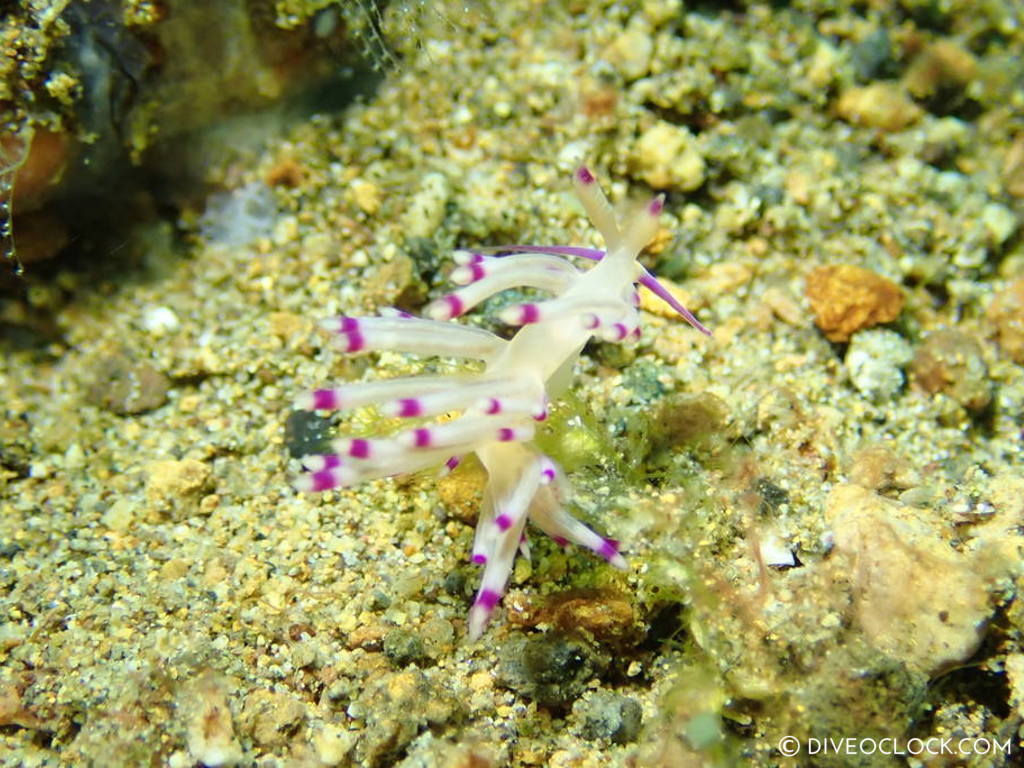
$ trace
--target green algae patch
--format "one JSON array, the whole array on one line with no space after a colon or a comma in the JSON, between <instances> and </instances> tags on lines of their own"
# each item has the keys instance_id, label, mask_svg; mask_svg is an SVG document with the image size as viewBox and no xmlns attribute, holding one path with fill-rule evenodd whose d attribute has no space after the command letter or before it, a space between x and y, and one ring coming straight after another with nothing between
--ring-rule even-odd
<instances>
[{"instance_id":1,"label":"green algae patch","mask_svg":"<svg viewBox=\"0 0 1024 768\"><path fill-rule=\"evenodd\" d=\"M621 476L626 467L625 459L608 432L607 428L578 394L570 392L562 396L558 402L551 407L544 429L537 435L535 441L542 452L550 456L568 473L587 467L611 467Z\"/></svg>"},{"instance_id":2,"label":"green algae patch","mask_svg":"<svg viewBox=\"0 0 1024 768\"><path fill-rule=\"evenodd\" d=\"M689 394L685 393L676 393L663 398L656 405L648 423L648 437L651 455L663 452L686 449L701 455L716 454L727 446L728 407L722 399L710 393Z\"/></svg>"}]
</instances>

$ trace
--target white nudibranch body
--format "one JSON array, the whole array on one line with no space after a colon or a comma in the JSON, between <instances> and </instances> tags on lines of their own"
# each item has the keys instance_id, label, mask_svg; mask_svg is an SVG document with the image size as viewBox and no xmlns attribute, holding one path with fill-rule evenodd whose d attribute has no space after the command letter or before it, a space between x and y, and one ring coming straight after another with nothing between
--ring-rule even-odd
<instances>
[{"instance_id":1,"label":"white nudibranch body","mask_svg":"<svg viewBox=\"0 0 1024 768\"><path fill-rule=\"evenodd\" d=\"M483 372L453 376L415 376L314 390L299 400L300 408L334 410L374 405L389 416L419 419L457 411L461 415L442 423L428 423L381 438L347 438L334 441L332 454L305 457L302 464L310 471L296 481L300 491L321 491L442 464L449 471L466 455L475 452L488 474L471 560L485 568L468 620L470 639L479 638L504 591L517 550L529 555L524 529L528 519L563 546L572 543L588 548L618 568L626 567L616 541L602 537L564 511L571 489L559 467L531 443L537 422L546 418L548 402L568 389L576 359L591 336L615 343L639 338L637 282L649 287L701 332L709 332L638 263L637 256L655 234L664 198L657 197L621 227L590 171L583 166L574 173L574 188L590 219L605 240L607 252L575 247L515 245L453 254L458 265L451 278L462 288L427 305L425 319L394 311L379 317L341 317L327 321L324 326L337 334L345 351L386 350L483 360ZM514 287L534 287L554 294L554 299L508 307L498 317L521 328L507 341L490 332L448 322L496 293ZM579 256L598 262L588 270L579 270L566 256Z\"/></svg>"}]
</instances>

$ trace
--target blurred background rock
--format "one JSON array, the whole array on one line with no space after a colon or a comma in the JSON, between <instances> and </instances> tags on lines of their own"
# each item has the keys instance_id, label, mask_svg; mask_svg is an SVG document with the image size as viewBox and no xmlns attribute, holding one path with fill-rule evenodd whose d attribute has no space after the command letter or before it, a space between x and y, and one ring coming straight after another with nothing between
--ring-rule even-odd
<instances>
[{"instance_id":1,"label":"blurred background rock","mask_svg":"<svg viewBox=\"0 0 1024 768\"><path fill-rule=\"evenodd\" d=\"M29 264L36 277L52 271L44 262L73 263L75 259L137 258L129 232L143 221L175 221L180 211L201 207L208 194L238 185L223 158L252 155L293 116L333 111L375 88L377 72L392 58L380 30L382 10L373 2L332 3L321 0L223 0L213 4L200 0L22 0L4 3L0 31L0 179L0 293L25 292L26 283L13 277ZM285 174L270 183L288 183Z\"/></svg>"}]
</instances>

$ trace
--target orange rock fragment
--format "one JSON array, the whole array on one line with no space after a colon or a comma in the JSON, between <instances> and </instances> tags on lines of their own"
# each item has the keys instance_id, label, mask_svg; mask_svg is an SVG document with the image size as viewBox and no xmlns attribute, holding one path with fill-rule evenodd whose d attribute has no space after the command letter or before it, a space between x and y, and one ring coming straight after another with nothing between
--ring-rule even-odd
<instances>
[{"instance_id":1,"label":"orange rock fragment","mask_svg":"<svg viewBox=\"0 0 1024 768\"><path fill-rule=\"evenodd\" d=\"M847 341L853 333L859 330L895 320L902 308L904 299L902 291L895 283L868 270L854 265L827 265L816 268L807 276L805 292L815 316L815 323L829 340L835 342Z\"/></svg>"},{"instance_id":2,"label":"orange rock fragment","mask_svg":"<svg viewBox=\"0 0 1024 768\"><path fill-rule=\"evenodd\" d=\"M294 160L290 158L285 158L276 163L266 174L264 179L266 184L271 187L282 186L290 188L294 188L300 186L304 179L306 174L304 169Z\"/></svg>"},{"instance_id":3,"label":"orange rock fragment","mask_svg":"<svg viewBox=\"0 0 1024 768\"><path fill-rule=\"evenodd\" d=\"M30 144L24 161L18 169L14 184L15 210L25 212L39 208L46 200L61 179L65 168L70 158L70 143L67 135L39 128L31 135ZM22 140L4 133L0 138L0 157L8 157L10 153L17 152L17 143Z\"/></svg>"}]
</instances>

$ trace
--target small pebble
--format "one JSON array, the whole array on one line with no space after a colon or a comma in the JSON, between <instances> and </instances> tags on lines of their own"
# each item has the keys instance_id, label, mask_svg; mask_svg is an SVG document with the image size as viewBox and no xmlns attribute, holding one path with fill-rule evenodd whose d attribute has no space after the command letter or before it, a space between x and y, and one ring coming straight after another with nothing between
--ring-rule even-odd
<instances>
[{"instance_id":1,"label":"small pebble","mask_svg":"<svg viewBox=\"0 0 1024 768\"><path fill-rule=\"evenodd\" d=\"M242 733L250 736L257 745L266 748L279 748L287 746L291 742L292 736L304 719L306 710L302 702L287 694L261 689L256 689L246 696L239 718L239 728Z\"/></svg>"},{"instance_id":2,"label":"small pebble","mask_svg":"<svg viewBox=\"0 0 1024 768\"><path fill-rule=\"evenodd\" d=\"M427 656L433 659L451 651L455 644L457 635L452 622L440 617L433 617L425 621L420 628L420 633ZM385 653L387 653L387 640L385 636Z\"/></svg>"},{"instance_id":3,"label":"small pebble","mask_svg":"<svg viewBox=\"0 0 1024 768\"><path fill-rule=\"evenodd\" d=\"M9 413L0 416L0 470L5 469L12 470L16 475L24 477L28 475L32 462L34 449L30 426L27 420L15 417Z\"/></svg>"},{"instance_id":4,"label":"small pebble","mask_svg":"<svg viewBox=\"0 0 1024 768\"><path fill-rule=\"evenodd\" d=\"M1024 197L1024 132L1020 132L1014 139L1004 158L1002 168L1002 177L1004 187L1009 194L1015 197Z\"/></svg>"},{"instance_id":5,"label":"small pebble","mask_svg":"<svg viewBox=\"0 0 1024 768\"><path fill-rule=\"evenodd\" d=\"M634 16L627 29L620 34L605 48L603 57L628 81L639 79L648 73L654 46L649 26L638 16Z\"/></svg>"},{"instance_id":6,"label":"small pebble","mask_svg":"<svg viewBox=\"0 0 1024 768\"><path fill-rule=\"evenodd\" d=\"M925 99L953 88L963 88L974 78L977 70L977 61L971 53L952 40L938 40L925 47L913 60L903 80L904 84L911 95L919 99Z\"/></svg>"},{"instance_id":7,"label":"small pebble","mask_svg":"<svg viewBox=\"0 0 1024 768\"><path fill-rule=\"evenodd\" d=\"M383 193L379 186L369 181L359 178L355 178L351 183L349 187L349 194L354 203L365 213L369 215L373 215L380 209Z\"/></svg>"},{"instance_id":8,"label":"small pebble","mask_svg":"<svg viewBox=\"0 0 1024 768\"><path fill-rule=\"evenodd\" d=\"M499 679L504 685L546 707L566 707L583 693L588 682L609 663L610 659L582 642L557 633L537 637L512 639L506 645L501 656L502 661L499 670Z\"/></svg>"},{"instance_id":9,"label":"small pebble","mask_svg":"<svg viewBox=\"0 0 1024 768\"><path fill-rule=\"evenodd\" d=\"M475 524L479 513L480 498L487 481L487 474L482 465L474 458L470 458L440 479L437 484L438 493L446 512L453 517L468 524Z\"/></svg>"},{"instance_id":10,"label":"small pebble","mask_svg":"<svg viewBox=\"0 0 1024 768\"><path fill-rule=\"evenodd\" d=\"M793 327L800 328L808 326L808 319L804 310L799 301L784 290L776 287L768 287L762 297L765 306L779 319Z\"/></svg>"},{"instance_id":11,"label":"small pebble","mask_svg":"<svg viewBox=\"0 0 1024 768\"><path fill-rule=\"evenodd\" d=\"M112 530L122 532L127 530L135 520L137 507L126 499L122 497L113 502L107 510L102 514L101 521L103 525Z\"/></svg>"},{"instance_id":12,"label":"small pebble","mask_svg":"<svg viewBox=\"0 0 1024 768\"><path fill-rule=\"evenodd\" d=\"M992 385L979 343L974 337L958 330L944 329L929 334L919 348L912 363L913 380L916 386L928 394L945 394L970 411L977 412L983 410L992 399Z\"/></svg>"},{"instance_id":13,"label":"small pebble","mask_svg":"<svg viewBox=\"0 0 1024 768\"><path fill-rule=\"evenodd\" d=\"M996 294L986 313L987 319L996 327L998 345L1009 358L1019 364L1024 364L1024 279L1019 279L1012 282Z\"/></svg>"},{"instance_id":14,"label":"small pebble","mask_svg":"<svg viewBox=\"0 0 1024 768\"><path fill-rule=\"evenodd\" d=\"M856 331L895 320L902 309L904 298L901 288L891 281L864 268L852 265L828 265L815 268L806 278L805 292L815 316L815 323L831 342L846 342Z\"/></svg>"},{"instance_id":15,"label":"small pebble","mask_svg":"<svg viewBox=\"0 0 1024 768\"><path fill-rule=\"evenodd\" d=\"M705 162L697 147L695 137L685 128L661 121L648 128L639 138L633 152L633 162L637 176L654 189L667 189L671 188L687 191L695 189L703 183L705 176Z\"/></svg>"},{"instance_id":16,"label":"small pebble","mask_svg":"<svg viewBox=\"0 0 1024 768\"><path fill-rule=\"evenodd\" d=\"M148 498L161 510L170 511L176 519L182 519L197 513L202 509L200 502L203 496L213 488L212 474L208 465L194 459L168 460L152 462L145 467L147 475L146 490Z\"/></svg>"},{"instance_id":17,"label":"small pebble","mask_svg":"<svg viewBox=\"0 0 1024 768\"><path fill-rule=\"evenodd\" d=\"M636 611L628 595L610 588L602 589L579 590L545 597L528 597L524 595L510 595L507 601L507 616L510 623L531 627L546 624L566 633L584 633L588 638L601 645L619 648L633 645L643 637L643 626L637 619Z\"/></svg>"},{"instance_id":18,"label":"small pebble","mask_svg":"<svg viewBox=\"0 0 1024 768\"><path fill-rule=\"evenodd\" d=\"M423 176L419 189L412 198L402 220L402 226L407 237L431 237L440 226L444 218L445 210L451 191L447 178L439 172L431 172Z\"/></svg>"},{"instance_id":19,"label":"small pebble","mask_svg":"<svg viewBox=\"0 0 1024 768\"><path fill-rule=\"evenodd\" d=\"M381 766L397 765L411 741L428 727L441 732L441 728L461 713L461 702L453 695L418 669L407 669L399 671L378 673L370 676L362 686L358 697L347 709L349 716L364 719L365 723L354 749L355 753L350 759L352 765Z\"/></svg>"},{"instance_id":20,"label":"small pebble","mask_svg":"<svg viewBox=\"0 0 1024 768\"><path fill-rule=\"evenodd\" d=\"M896 332L884 329L874 329L857 332L852 338L845 359L845 365L855 388L868 398L879 399L891 398L899 392L906 380L902 369L912 360L914 354L911 345Z\"/></svg>"},{"instance_id":21,"label":"small pebble","mask_svg":"<svg viewBox=\"0 0 1024 768\"><path fill-rule=\"evenodd\" d=\"M851 49L851 62L859 79L865 81L878 79L885 76L895 69L892 42L889 32L883 25L867 34L853 45Z\"/></svg>"},{"instance_id":22,"label":"small pebble","mask_svg":"<svg viewBox=\"0 0 1024 768\"><path fill-rule=\"evenodd\" d=\"M328 418L322 417L313 411L297 410L290 413L286 419L285 426L285 438L288 455L295 458L316 454L325 454L333 452L330 442L334 436L333 422Z\"/></svg>"},{"instance_id":23,"label":"small pebble","mask_svg":"<svg viewBox=\"0 0 1024 768\"><path fill-rule=\"evenodd\" d=\"M427 658L422 639L415 633L405 629L397 628L389 631L384 635L382 644L384 654L396 668L402 668L415 663L421 663Z\"/></svg>"},{"instance_id":24,"label":"small pebble","mask_svg":"<svg viewBox=\"0 0 1024 768\"><path fill-rule=\"evenodd\" d=\"M271 312L268 317L270 334L283 339L287 339L296 336L301 332L308 330L308 321L303 317L290 312Z\"/></svg>"},{"instance_id":25,"label":"small pebble","mask_svg":"<svg viewBox=\"0 0 1024 768\"><path fill-rule=\"evenodd\" d=\"M610 691L598 690L588 697L579 700L574 704L573 711L583 720L582 735L589 740L603 739L616 744L623 744L635 741L639 733L642 719L642 710L638 702L633 698Z\"/></svg>"},{"instance_id":26,"label":"small pebble","mask_svg":"<svg viewBox=\"0 0 1024 768\"><path fill-rule=\"evenodd\" d=\"M876 128L890 132L900 131L920 119L924 111L911 99L903 88L897 84L888 82L877 82L866 86L849 88L840 95L836 105L836 111L841 118L851 123L870 128Z\"/></svg>"},{"instance_id":27,"label":"small pebble","mask_svg":"<svg viewBox=\"0 0 1024 768\"><path fill-rule=\"evenodd\" d=\"M755 481L753 489L760 498L759 512L764 515L776 514L785 505L789 504L790 500L789 492L766 477L761 477Z\"/></svg>"},{"instance_id":28,"label":"small pebble","mask_svg":"<svg viewBox=\"0 0 1024 768\"><path fill-rule=\"evenodd\" d=\"M237 765L243 758L242 749L235 735L231 711L228 703L226 682L212 674L208 674L184 686L178 702L178 710L184 715L186 722L186 741L189 754L193 761L212 768Z\"/></svg>"},{"instance_id":29,"label":"small pebble","mask_svg":"<svg viewBox=\"0 0 1024 768\"><path fill-rule=\"evenodd\" d=\"M315 734L312 741L317 758L326 766L334 766L342 764L351 751L356 741L357 733L326 722Z\"/></svg>"},{"instance_id":30,"label":"small pebble","mask_svg":"<svg viewBox=\"0 0 1024 768\"><path fill-rule=\"evenodd\" d=\"M1011 209L999 203L987 203L982 210L981 220L992 243L997 248L1003 246L1006 242L1017 229L1018 225L1017 217Z\"/></svg>"},{"instance_id":31,"label":"small pebble","mask_svg":"<svg viewBox=\"0 0 1024 768\"><path fill-rule=\"evenodd\" d=\"M148 363L138 363L123 355L117 355L104 358L96 364L93 370L93 383L88 392L88 398L94 404L104 409L120 415L131 415L148 412L166 404L170 381L164 374Z\"/></svg>"},{"instance_id":32,"label":"small pebble","mask_svg":"<svg viewBox=\"0 0 1024 768\"><path fill-rule=\"evenodd\" d=\"M180 327L180 321L175 312L167 306L155 306L147 309L143 315L141 323L143 328L147 331L156 336L162 336L168 333L175 331Z\"/></svg>"}]
</instances>

